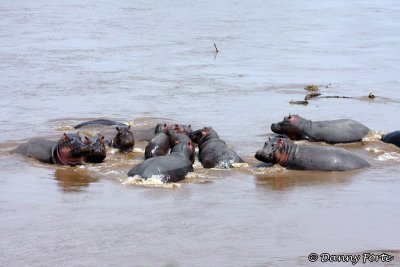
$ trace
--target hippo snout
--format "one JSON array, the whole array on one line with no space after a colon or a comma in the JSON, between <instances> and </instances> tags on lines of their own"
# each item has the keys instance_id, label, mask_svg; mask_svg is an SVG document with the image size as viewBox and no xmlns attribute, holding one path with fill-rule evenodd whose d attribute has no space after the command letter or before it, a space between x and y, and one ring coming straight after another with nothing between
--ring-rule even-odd
<instances>
[{"instance_id":1,"label":"hippo snout","mask_svg":"<svg viewBox=\"0 0 400 267\"><path fill-rule=\"evenodd\" d=\"M282 128L280 123L273 123L271 126L271 130L276 133L280 133L281 129Z\"/></svg>"},{"instance_id":2,"label":"hippo snout","mask_svg":"<svg viewBox=\"0 0 400 267\"><path fill-rule=\"evenodd\" d=\"M271 163L272 161L270 154L269 152L264 149L260 149L262 150L258 150L255 155L255 158L260 161L268 163Z\"/></svg>"},{"instance_id":3,"label":"hippo snout","mask_svg":"<svg viewBox=\"0 0 400 267\"><path fill-rule=\"evenodd\" d=\"M88 144L80 143L79 144L75 144L73 145L72 154L74 156L82 156L87 155L90 151L90 146Z\"/></svg>"}]
</instances>

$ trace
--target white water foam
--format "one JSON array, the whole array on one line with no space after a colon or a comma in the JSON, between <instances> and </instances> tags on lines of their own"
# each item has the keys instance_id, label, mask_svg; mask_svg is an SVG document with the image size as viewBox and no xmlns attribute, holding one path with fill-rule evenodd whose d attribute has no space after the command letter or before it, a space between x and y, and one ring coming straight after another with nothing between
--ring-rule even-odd
<instances>
[{"instance_id":1,"label":"white water foam","mask_svg":"<svg viewBox=\"0 0 400 267\"><path fill-rule=\"evenodd\" d=\"M366 135L368 136L363 137L362 140L363 142L367 142L380 141L384 133L383 131L371 131Z\"/></svg>"},{"instance_id":2,"label":"white water foam","mask_svg":"<svg viewBox=\"0 0 400 267\"><path fill-rule=\"evenodd\" d=\"M136 176L126 178L124 179L120 179L122 185L136 185L153 187L172 188L180 188L181 186L180 184L176 183L163 183L162 180L165 177L161 175L155 175L147 179L144 179L138 175L134 175Z\"/></svg>"},{"instance_id":3,"label":"white water foam","mask_svg":"<svg viewBox=\"0 0 400 267\"><path fill-rule=\"evenodd\" d=\"M376 160L381 161L386 161L391 160L399 162L400 160L400 154L396 152L388 152L383 154L379 156L378 156Z\"/></svg>"}]
</instances>

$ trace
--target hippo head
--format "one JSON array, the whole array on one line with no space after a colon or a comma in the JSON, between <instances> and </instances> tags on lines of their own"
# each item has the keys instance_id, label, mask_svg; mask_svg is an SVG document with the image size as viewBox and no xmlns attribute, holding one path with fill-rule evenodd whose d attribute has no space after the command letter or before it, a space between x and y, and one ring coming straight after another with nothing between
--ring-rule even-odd
<instances>
[{"instance_id":1,"label":"hippo head","mask_svg":"<svg viewBox=\"0 0 400 267\"><path fill-rule=\"evenodd\" d=\"M271 126L271 130L275 133L279 134L283 134L287 135L290 139L294 140L298 140L303 134L302 126L302 122L306 120L297 115L290 115L286 117L284 117L283 121L277 123L273 123Z\"/></svg>"},{"instance_id":2,"label":"hippo head","mask_svg":"<svg viewBox=\"0 0 400 267\"><path fill-rule=\"evenodd\" d=\"M166 133L168 130L168 125L165 123L158 123L155 128L155 134L163 132L164 133Z\"/></svg>"},{"instance_id":3,"label":"hippo head","mask_svg":"<svg viewBox=\"0 0 400 267\"><path fill-rule=\"evenodd\" d=\"M176 125L171 125L171 127L172 131L176 133L180 133L185 134L189 136L192 132L192 129L190 123L189 125L175 124Z\"/></svg>"},{"instance_id":4,"label":"hippo head","mask_svg":"<svg viewBox=\"0 0 400 267\"><path fill-rule=\"evenodd\" d=\"M63 149L64 151L69 150L71 155L75 157L78 157L86 155L89 151L89 149L88 145L83 142L79 134L80 133L72 134L74 133L68 134L64 134L58 142L58 147Z\"/></svg>"},{"instance_id":5,"label":"hippo head","mask_svg":"<svg viewBox=\"0 0 400 267\"><path fill-rule=\"evenodd\" d=\"M276 164L276 163L282 166L283 166L287 163L288 159L288 154L287 143L290 142L288 139L277 138L273 138L268 141L265 142L263 149L260 150L256 152L255 158L263 162L268 163Z\"/></svg>"},{"instance_id":6,"label":"hippo head","mask_svg":"<svg viewBox=\"0 0 400 267\"><path fill-rule=\"evenodd\" d=\"M84 163L84 157L89 153L89 146L84 143L79 135L79 133L75 134L64 134L58 141L56 149L54 149L53 160L57 161L60 164L73 166L78 165Z\"/></svg>"},{"instance_id":7,"label":"hippo head","mask_svg":"<svg viewBox=\"0 0 400 267\"><path fill-rule=\"evenodd\" d=\"M218 134L211 128L213 127L205 127L203 128L198 130L190 133L189 136L192 141L200 145L206 141L213 138L219 138Z\"/></svg>"},{"instance_id":8,"label":"hippo head","mask_svg":"<svg viewBox=\"0 0 400 267\"><path fill-rule=\"evenodd\" d=\"M104 140L104 136L98 137L97 139L93 140L85 136L85 142L89 147L89 152L86 158L87 161L90 162L95 163L99 163L103 162L106 157L106 148Z\"/></svg>"},{"instance_id":9,"label":"hippo head","mask_svg":"<svg viewBox=\"0 0 400 267\"><path fill-rule=\"evenodd\" d=\"M132 130L131 132L131 127L130 125L126 127L116 127L117 133L113 140L114 144L114 148L115 147L119 149L123 152L127 152L132 150L135 144L134 136Z\"/></svg>"},{"instance_id":10,"label":"hippo head","mask_svg":"<svg viewBox=\"0 0 400 267\"><path fill-rule=\"evenodd\" d=\"M190 140L187 142L181 142L177 140L175 142L176 144L172 147L171 152L176 152L181 153L187 157L191 162L193 165L195 156L194 151L195 150L193 144Z\"/></svg>"}]
</instances>

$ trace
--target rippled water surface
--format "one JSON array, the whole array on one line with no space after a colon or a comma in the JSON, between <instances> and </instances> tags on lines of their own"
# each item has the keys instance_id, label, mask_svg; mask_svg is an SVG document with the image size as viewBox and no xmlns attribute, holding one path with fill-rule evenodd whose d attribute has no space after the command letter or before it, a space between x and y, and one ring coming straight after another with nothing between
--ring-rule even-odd
<instances>
[{"instance_id":1,"label":"rippled water surface","mask_svg":"<svg viewBox=\"0 0 400 267\"><path fill-rule=\"evenodd\" d=\"M400 148L379 142L380 134L400 129L398 116L400 108L400 3L396 1L255 1L248 3L237 1L95 1L0 1L0 266L292 266L307 265L309 253L356 254L386 252L395 256L391 264L400 265L400 247L399 176ZM46 165L8 153L17 145L33 137L56 138L79 122L96 118L107 118L130 122L136 127L166 120L189 124L195 127L212 126L249 164L229 170L206 170L195 162L195 171L182 182L166 186L149 183L143 184L126 177L127 171L142 160L145 142L138 142L134 152L123 155L110 148L106 163L73 168ZM341 173L289 171L279 167L261 168L254 156L270 132L270 125L289 113L315 120L350 118L367 125L375 133L360 144L339 145L365 158L372 166L366 169ZM290 101L304 100L308 83L319 85L322 96L345 96L350 98L314 98L306 105L291 105ZM215 53L214 42L221 52ZM367 98L371 92L376 98Z\"/></svg>"}]
</instances>

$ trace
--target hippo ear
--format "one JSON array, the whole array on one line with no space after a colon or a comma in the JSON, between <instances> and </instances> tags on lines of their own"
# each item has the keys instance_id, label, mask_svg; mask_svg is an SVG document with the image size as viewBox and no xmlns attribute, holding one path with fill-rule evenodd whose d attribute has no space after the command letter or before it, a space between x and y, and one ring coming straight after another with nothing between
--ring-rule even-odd
<instances>
[{"instance_id":1,"label":"hippo ear","mask_svg":"<svg viewBox=\"0 0 400 267\"><path fill-rule=\"evenodd\" d=\"M117 125L116 129L119 133L120 131L120 129Z\"/></svg>"},{"instance_id":2,"label":"hippo ear","mask_svg":"<svg viewBox=\"0 0 400 267\"><path fill-rule=\"evenodd\" d=\"M168 126L167 125L164 121L164 125L163 126L164 128Z\"/></svg>"},{"instance_id":3,"label":"hippo ear","mask_svg":"<svg viewBox=\"0 0 400 267\"><path fill-rule=\"evenodd\" d=\"M128 125L128 130L132 129L131 128L131 125Z\"/></svg>"},{"instance_id":4,"label":"hippo ear","mask_svg":"<svg viewBox=\"0 0 400 267\"><path fill-rule=\"evenodd\" d=\"M100 141L103 142L105 138L104 136L101 136Z\"/></svg>"},{"instance_id":5,"label":"hippo ear","mask_svg":"<svg viewBox=\"0 0 400 267\"><path fill-rule=\"evenodd\" d=\"M86 136L85 137L85 141L84 139L85 144L91 144L91 140Z\"/></svg>"},{"instance_id":6,"label":"hippo ear","mask_svg":"<svg viewBox=\"0 0 400 267\"><path fill-rule=\"evenodd\" d=\"M179 144L179 140L175 140L175 145Z\"/></svg>"},{"instance_id":7,"label":"hippo ear","mask_svg":"<svg viewBox=\"0 0 400 267\"><path fill-rule=\"evenodd\" d=\"M271 139L272 138L268 137L268 141L271 141Z\"/></svg>"},{"instance_id":8,"label":"hippo ear","mask_svg":"<svg viewBox=\"0 0 400 267\"><path fill-rule=\"evenodd\" d=\"M65 133L64 132L62 139L64 142L70 141L70 140L69 136Z\"/></svg>"}]
</instances>

